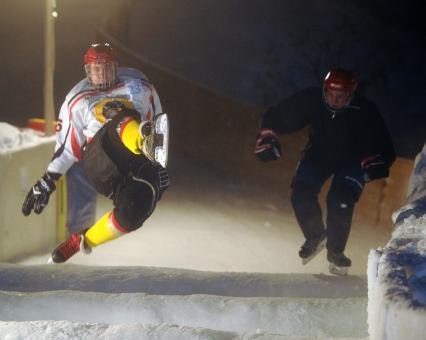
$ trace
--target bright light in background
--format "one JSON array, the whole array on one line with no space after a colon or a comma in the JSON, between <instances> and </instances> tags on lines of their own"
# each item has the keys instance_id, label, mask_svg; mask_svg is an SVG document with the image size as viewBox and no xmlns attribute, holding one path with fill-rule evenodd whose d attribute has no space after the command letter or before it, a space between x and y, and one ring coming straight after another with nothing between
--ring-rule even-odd
<instances>
[{"instance_id":1,"label":"bright light in background","mask_svg":"<svg viewBox=\"0 0 426 340\"><path fill-rule=\"evenodd\" d=\"M56 9L56 0L52 0L52 15L55 19L56 18L58 17L58 13Z\"/></svg>"}]
</instances>

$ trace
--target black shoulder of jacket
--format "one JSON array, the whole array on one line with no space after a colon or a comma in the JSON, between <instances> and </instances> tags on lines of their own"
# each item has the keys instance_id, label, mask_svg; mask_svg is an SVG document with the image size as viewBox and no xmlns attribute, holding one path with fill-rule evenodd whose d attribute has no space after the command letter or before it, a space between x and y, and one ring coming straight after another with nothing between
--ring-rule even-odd
<instances>
[{"instance_id":1,"label":"black shoulder of jacket","mask_svg":"<svg viewBox=\"0 0 426 340\"><path fill-rule=\"evenodd\" d=\"M379 110L376 104L362 95L356 94L354 98L349 105L348 108L362 111L363 112L372 114L380 114Z\"/></svg>"},{"instance_id":2,"label":"black shoulder of jacket","mask_svg":"<svg viewBox=\"0 0 426 340\"><path fill-rule=\"evenodd\" d=\"M294 132L303 128L311 122L311 115L317 113L319 105L322 105L322 93L320 88L316 87L310 87L296 92L280 101L274 106L268 108L263 115L262 126L264 128L270 128L279 133L285 133Z\"/></svg>"}]
</instances>

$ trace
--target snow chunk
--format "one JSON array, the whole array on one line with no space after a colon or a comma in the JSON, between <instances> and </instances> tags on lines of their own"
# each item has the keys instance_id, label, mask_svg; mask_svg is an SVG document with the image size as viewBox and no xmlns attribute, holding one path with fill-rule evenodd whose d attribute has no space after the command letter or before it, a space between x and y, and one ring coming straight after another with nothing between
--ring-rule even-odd
<instances>
[{"instance_id":1,"label":"snow chunk","mask_svg":"<svg viewBox=\"0 0 426 340\"><path fill-rule=\"evenodd\" d=\"M21 129L9 124L4 122L0 122L0 154L4 154L17 151L20 149L35 146L44 143L54 141L55 137L45 137L44 134L31 129Z\"/></svg>"}]
</instances>

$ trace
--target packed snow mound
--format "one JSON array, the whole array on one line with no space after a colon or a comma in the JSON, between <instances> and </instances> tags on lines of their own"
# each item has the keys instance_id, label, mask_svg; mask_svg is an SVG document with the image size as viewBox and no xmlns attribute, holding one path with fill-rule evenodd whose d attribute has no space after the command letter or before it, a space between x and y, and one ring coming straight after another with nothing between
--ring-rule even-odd
<instances>
[{"instance_id":1,"label":"packed snow mound","mask_svg":"<svg viewBox=\"0 0 426 340\"><path fill-rule=\"evenodd\" d=\"M7 332L9 327L15 332L15 322L23 322L18 332L21 337L27 331L41 332L45 326L51 335L60 330L69 329L69 334L61 334L66 338L72 334L76 338L87 338L99 332L100 337L109 338L106 333L120 331L120 325L129 325L123 329L132 339L138 330L147 335L140 339L149 338L150 333L155 337L185 339L244 339L257 338L273 339L276 335L299 338L361 338L367 336L366 321L367 298L357 290L359 282L351 285L351 278L346 278L353 291L337 294L328 290L327 286L336 288L337 283L324 277L319 278L314 275L299 275L289 274L280 276L236 273L212 273L160 268L129 267L125 268L81 268L77 266L38 266L26 268L25 272L41 272L45 274L30 280L21 276L21 282L32 281L27 283L28 288L10 285L24 270L8 265L1 272L1 282L10 281L0 289L0 328ZM40 285L39 281L44 281L46 291L30 291L31 284ZM49 290L54 280L60 283L58 290ZM336 278L343 287L344 278ZM322 289L326 292L320 297L316 296ZM258 288L267 288L263 295ZM112 281L114 287L104 288ZM241 293L236 292L239 287L244 289ZM119 287L119 282L123 288L121 293ZM302 288L296 289L297 282ZM268 278L274 279L269 284Z\"/></svg>"},{"instance_id":2,"label":"packed snow mound","mask_svg":"<svg viewBox=\"0 0 426 340\"><path fill-rule=\"evenodd\" d=\"M46 137L41 133L31 129L21 129L9 124L4 122L0 122L0 154L2 154L16 151L23 148L34 146L38 144L52 141L55 137Z\"/></svg>"},{"instance_id":3,"label":"packed snow mound","mask_svg":"<svg viewBox=\"0 0 426 340\"><path fill-rule=\"evenodd\" d=\"M300 339L363 338L367 336L366 317L367 300L365 286L365 278L301 274L223 273L170 268L132 267L91 267L71 265L51 266L21 266L0 264L0 338L9 332L15 332L17 338L25 338L29 333L42 334L44 329L49 336L57 336L66 339L117 338L120 331L127 335L121 338L147 339L157 338L180 339ZM18 322L22 327L17 328Z\"/></svg>"},{"instance_id":4,"label":"packed snow mound","mask_svg":"<svg viewBox=\"0 0 426 340\"><path fill-rule=\"evenodd\" d=\"M217 272L201 271L173 268L130 266L111 267L105 266L83 266L68 264L57 266L48 266L44 265L30 266L0 264L0 291L31 292L70 290L76 291L112 293L134 293L143 292L148 294L165 295L181 295L204 294L239 297L285 297L328 298L367 297L367 284L366 277L362 277L349 275L344 277L319 274L275 274L255 273Z\"/></svg>"},{"instance_id":5,"label":"packed snow mound","mask_svg":"<svg viewBox=\"0 0 426 340\"><path fill-rule=\"evenodd\" d=\"M426 218L425 210L422 217L416 218L416 213L410 214L413 209L407 209L407 215L396 226L391 239L385 247L370 252L368 275L369 294L368 313L369 335L375 339L423 339L426 331L426 325L424 321L426 317Z\"/></svg>"}]
</instances>

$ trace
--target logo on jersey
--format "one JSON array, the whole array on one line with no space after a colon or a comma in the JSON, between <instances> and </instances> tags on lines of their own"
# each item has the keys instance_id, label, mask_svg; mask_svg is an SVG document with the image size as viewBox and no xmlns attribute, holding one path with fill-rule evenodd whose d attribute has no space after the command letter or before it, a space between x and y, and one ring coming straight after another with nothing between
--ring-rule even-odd
<instances>
[{"instance_id":1,"label":"logo on jersey","mask_svg":"<svg viewBox=\"0 0 426 340\"><path fill-rule=\"evenodd\" d=\"M115 98L104 98L98 101L94 106L92 110L93 114L100 123L104 123L108 120L112 119L116 115L121 112L125 109L134 109L133 103L128 100L124 98L117 97Z\"/></svg>"}]
</instances>

